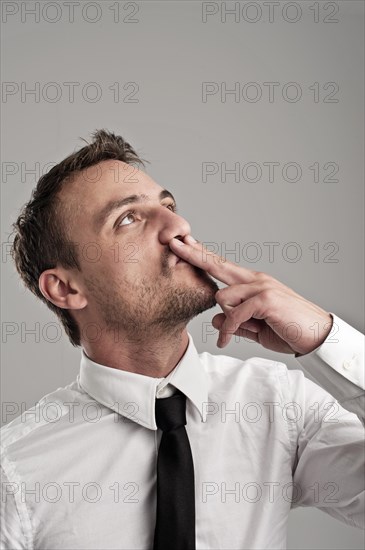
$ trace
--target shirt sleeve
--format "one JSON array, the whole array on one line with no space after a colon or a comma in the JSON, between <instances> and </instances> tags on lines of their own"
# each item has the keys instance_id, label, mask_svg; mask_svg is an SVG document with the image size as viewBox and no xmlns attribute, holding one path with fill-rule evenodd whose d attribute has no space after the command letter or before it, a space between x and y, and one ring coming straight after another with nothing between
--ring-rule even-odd
<instances>
[{"instance_id":1,"label":"shirt sleeve","mask_svg":"<svg viewBox=\"0 0 365 550\"><path fill-rule=\"evenodd\" d=\"M365 427L365 414L364 351L365 336L333 313L330 313L333 318L333 327L326 340L317 348L310 353L303 355L294 355L306 374L314 381L334 396L341 406L357 415Z\"/></svg>"},{"instance_id":2,"label":"shirt sleeve","mask_svg":"<svg viewBox=\"0 0 365 550\"><path fill-rule=\"evenodd\" d=\"M20 492L20 489L17 485L19 484L10 481L8 476L5 473L3 466L1 466L1 491L0 514L0 523L1 527L0 532L0 550L21 550L29 548L26 539L22 525L21 512L19 512L15 494Z\"/></svg>"},{"instance_id":3,"label":"shirt sleeve","mask_svg":"<svg viewBox=\"0 0 365 550\"><path fill-rule=\"evenodd\" d=\"M285 396L286 401L292 402L293 411L291 419L286 420L292 444L293 454L292 471L293 487L291 499L291 507L309 506L318 508L333 517L350 526L365 529L364 518L365 493L364 488L364 457L364 429L357 415L343 408L334 397L314 382L305 377L304 373L299 370L288 370L289 394ZM288 412L291 407L285 407Z\"/></svg>"}]
</instances>

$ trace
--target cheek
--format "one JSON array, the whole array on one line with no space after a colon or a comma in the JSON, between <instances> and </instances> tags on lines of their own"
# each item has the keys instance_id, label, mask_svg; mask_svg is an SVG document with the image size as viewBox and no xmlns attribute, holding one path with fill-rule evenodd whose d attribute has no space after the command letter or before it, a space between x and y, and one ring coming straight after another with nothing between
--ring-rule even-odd
<instances>
[{"instance_id":1,"label":"cheek","mask_svg":"<svg viewBox=\"0 0 365 550\"><path fill-rule=\"evenodd\" d=\"M114 252L113 246L109 248L107 247L102 248L97 242L91 242L84 245L80 250L81 254L78 255L81 256L82 272L87 276L94 276L101 280L104 278L111 279L114 273L120 271L121 261L120 256L118 261L117 247Z\"/></svg>"},{"instance_id":2,"label":"cheek","mask_svg":"<svg viewBox=\"0 0 365 550\"><path fill-rule=\"evenodd\" d=\"M117 282L132 283L152 273L151 263L145 252L141 251L140 247L132 242L127 242L122 245L118 243L108 248L103 250L103 254L95 269L106 279L110 280L112 279Z\"/></svg>"},{"instance_id":3,"label":"cheek","mask_svg":"<svg viewBox=\"0 0 365 550\"><path fill-rule=\"evenodd\" d=\"M127 238L125 242L121 243L116 243L113 245L112 260L119 264L129 272L143 273L146 274L160 273L163 263L163 255L158 253L156 249L156 243L136 241Z\"/></svg>"},{"instance_id":4,"label":"cheek","mask_svg":"<svg viewBox=\"0 0 365 550\"><path fill-rule=\"evenodd\" d=\"M139 264L143 264L144 252L139 244L132 241L130 241L123 244L124 245L115 246L115 250L113 256L114 261L117 261L117 258L129 267Z\"/></svg>"},{"instance_id":5,"label":"cheek","mask_svg":"<svg viewBox=\"0 0 365 550\"><path fill-rule=\"evenodd\" d=\"M102 243L90 242L82 247L82 267L86 274L92 274L96 275L100 278L113 279L117 280L122 276L133 281L133 277L146 277L160 274L163 267L163 259L162 254L159 259L156 254L153 255L152 245L144 244L139 243L127 238L123 243L119 242L115 239L114 242Z\"/></svg>"}]
</instances>

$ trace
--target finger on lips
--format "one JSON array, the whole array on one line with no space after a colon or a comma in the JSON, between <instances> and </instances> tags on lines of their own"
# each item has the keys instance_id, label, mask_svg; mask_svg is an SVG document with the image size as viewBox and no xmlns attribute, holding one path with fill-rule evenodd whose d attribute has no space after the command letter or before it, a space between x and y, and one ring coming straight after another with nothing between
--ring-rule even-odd
<instances>
[{"instance_id":1,"label":"finger on lips","mask_svg":"<svg viewBox=\"0 0 365 550\"><path fill-rule=\"evenodd\" d=\"M254 279L253 271L242 267L228 261L224 258L211 252L203 247L201 243L197 241L193 243L190 236L184 236L184 243L175 238L170 240L169 245L173 252L188 262L204 270L220 281L228 285L247 282L252 282Z\"/></svg>"},{"instance_id":2,"label":"finger on lips","mask_svg":"<svg viewBox=\"0 0 365 550\"><path fill-rule=\"evenodd\" d=\"M259 327L253 319L242 319L242 323L235 323L224 315L242 303L243 283L251 283L255 281L255 272L232 263L208 250L199 242L189 235L186 235L182 241L174 238L169 242L169 246L175 253L186 261L201 268L220 281L228 285L225 292L218 297L217 302L225 313L215 316L212 323L219 331L219 335L217 343L217 347L225 347L229 342L233 334L239 331L243 334L247 334L252 339L256 340ZM249 287L245 289L245 299L257 293L257 288Z\"/></svg>"}]
</instances>

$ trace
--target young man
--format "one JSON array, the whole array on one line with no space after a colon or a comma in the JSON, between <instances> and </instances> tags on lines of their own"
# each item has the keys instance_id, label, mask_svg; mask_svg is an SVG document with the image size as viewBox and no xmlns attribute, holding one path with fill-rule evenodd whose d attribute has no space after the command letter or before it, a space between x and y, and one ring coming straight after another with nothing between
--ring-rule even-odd
<instances>
[{"instance_id":1,"label":"young man","mask_svg":"<svg viewBox=\"0 0 365 550\"><path fill-rule=\"evenodd\" d=\"M177 213L175 198L134 165L144 165L130 145L120 137L103 130L95 132L93 141L58 164L40 179L31 199L16 222L13 255L16 267L27 287L58 315L72 344L81 347L80 373L74 382L43 397L37 405L2 428L2 548L186 549L284 548L289 510L296 506L316 506L349 525L363 527L364 498L363 477L363 336L339 317L318 307L267 274L246 269L212 254L192 238L189 223ZM300 370L288 370L284 363L256 357L242 360L223 355L199 354L186 327L190 319L219 303L223 312L213 317L213 326L220 331L218 346L224 348L233 334L248 337L277 352L292 353L321 386L307 379ZM183 404L182 421L163 419L164 405L178 402ZM212 276L228 286L220 290Z\"/></svg>"}]
</instances>

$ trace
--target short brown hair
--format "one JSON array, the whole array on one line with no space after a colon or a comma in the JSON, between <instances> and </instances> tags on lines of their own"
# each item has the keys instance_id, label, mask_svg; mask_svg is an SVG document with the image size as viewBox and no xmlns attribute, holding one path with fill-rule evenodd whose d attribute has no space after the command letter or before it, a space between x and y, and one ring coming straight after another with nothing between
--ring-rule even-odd
<instances>
[{"instance_id":1,"label":"short brown hair","mask_svg":"<svg viewBox=\"0 0 365 550\"><path fill-rule=\"evenodd\" d=\"M82 138L88 144L69 156L53 167L39 179L29 201L23 208L16 222L12 224L13 232L15 236L11 245L11 254L18 272L25 285L32 293L43 301L59 318L73 346L80 346L80 331L76 322L67 309L59 308L44 297L39 288L39 278L42 272L48 269L54 268L58 265L67 268L77 268L80 272L80 267L77 249L68 236L66 226L60 211L59 193L65 183L82 171L104 160L113 159L122 161L128 164L139 164L144 166L144 162L130 145L120 136L103 129L95 131L92 135L93 139L90 144Z\"/></svg>"}]
</instances>

